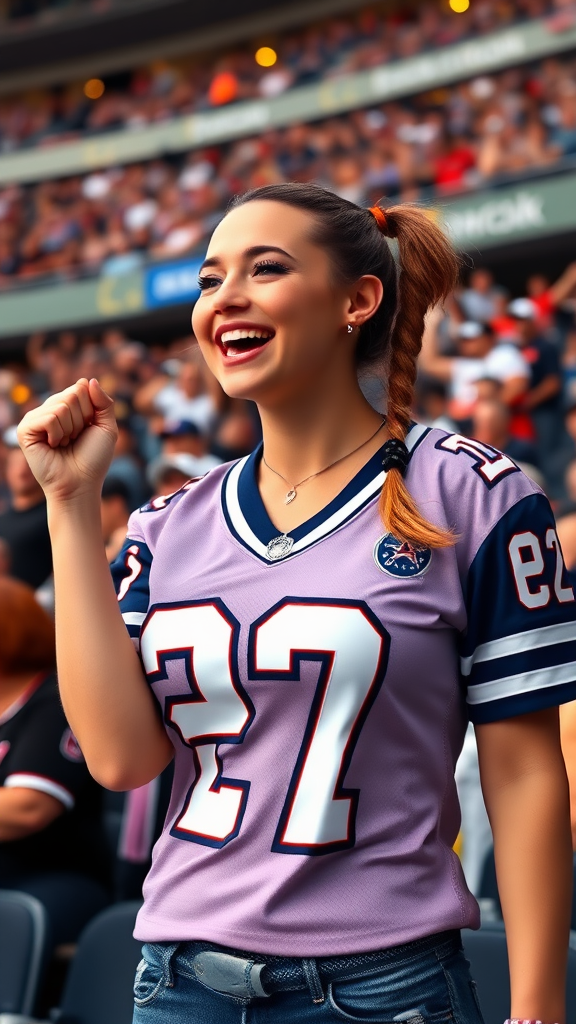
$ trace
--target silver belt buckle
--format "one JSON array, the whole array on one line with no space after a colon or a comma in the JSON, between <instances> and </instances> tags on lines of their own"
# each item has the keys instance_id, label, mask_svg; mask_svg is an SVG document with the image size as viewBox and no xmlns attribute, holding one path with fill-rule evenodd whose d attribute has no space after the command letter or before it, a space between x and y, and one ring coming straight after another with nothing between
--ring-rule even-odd
<instances>
[{"instance_id":1,"label":"silver belt buckle","mask_svg":"<svg viewBox=\"0 0 576 1024\"><path fill-rule=\"evenodd\" d=\"M242 999L257 997L261 998L270 996L263 988L260 978L261 973L265 965L254 961L211 950L198 953L194 957L192 963L195 974L199 982L209 988L221 994L226 994Z\"/></svg>"}]
</instances>

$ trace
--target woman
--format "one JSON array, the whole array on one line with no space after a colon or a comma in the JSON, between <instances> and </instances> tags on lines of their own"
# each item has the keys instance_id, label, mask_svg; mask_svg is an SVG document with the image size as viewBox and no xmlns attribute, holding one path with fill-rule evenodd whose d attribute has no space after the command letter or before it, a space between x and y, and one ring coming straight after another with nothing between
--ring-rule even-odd
<instances>
[{"instance_id":1,"label":"woman","mask_svg":"<svg viewBox=\"0 0 576 1024\"><path fill-rule=\"evenodd\" d=\"M54 675L55 659L54 624L26 584L4 577L0 583L0 889L20 889L37 897L47 907L53 945L75 941L86 922L109 902L108 882L109 864L101 818L100 789L90 777L80 750L64 716Z\"/></svg>"},{"instance_id":2,"label":"woman","mask_svg":"<svg viewBox=\"0 0 576 1024\"><path fill-rule=\"evenodd\" d=\"M288 184L255 189L237 202L213 233L192 323L206 361L228 396L257 401L264 445L244 461L219 468L135 513L115 573L120 608L141 660L127 640L99 539L98 495L116 433L110 401L95 381L82 380L22 420L20 441L46 491L54 549L60 682L65 707L94 774L106 787L137 788L159 773L175 754L175 780L165 831L157 845L135 934L146 944L135 987L135 1022L251 1022L431 1020L474 1024L481 1020L457 929L478 924L478 912L452 850L460 822L452 774L466 728L465 694L477 730L485 793L493 828L510 953L513 1016L562 1024L571 867L568 799L555 705L574 696L574 594L566 584L549 505L507 457L456 436L410 424L410 409L425 312L451 291L458 267L446 237L422 211L407 207L364 210L316 186ZM368 405L358 385L358 369L373 365L387 375L387 420ZM533 672L523 648L535 648ZM399 273L388 240L396 238Z\"/></svg>"}]
</instances>

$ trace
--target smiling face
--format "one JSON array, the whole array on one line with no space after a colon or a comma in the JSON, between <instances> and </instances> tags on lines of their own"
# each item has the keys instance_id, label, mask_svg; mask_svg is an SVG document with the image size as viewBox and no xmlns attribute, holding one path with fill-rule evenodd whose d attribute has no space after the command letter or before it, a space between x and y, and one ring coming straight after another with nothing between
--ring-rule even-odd
<instances>
[{"instance_id":1,"label":"smiling face","mask_svg":"<svg viewBox=\"0 0 576 1024\"><path fill-rule=\"evenodd\" d=\"M266 403L291 400L335 373L354 373L354 337L347 333L347 326L358 314L354 288L338 283L327 252L310 240L316 222L310 213L277 201L257 200L233 209L215 229L200 276L201 294L193 313L192 326L208 365L228 395Z\"/></svg>"}]
</instances>

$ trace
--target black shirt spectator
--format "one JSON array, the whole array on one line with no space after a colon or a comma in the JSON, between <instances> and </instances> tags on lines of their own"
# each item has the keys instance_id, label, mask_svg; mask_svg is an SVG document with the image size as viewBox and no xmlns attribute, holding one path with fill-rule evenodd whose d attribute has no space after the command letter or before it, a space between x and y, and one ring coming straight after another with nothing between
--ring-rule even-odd
<instances>
[{"instance_id":1,"label":"black shirt spectator","mask_svg":"<svg viewBox=\"0 0 576 1024\"><path fill-rule=\"evenodd\" d=\"M11 556L10 561L12 576L36 589L52 574L52 558L45 499L42 490L32 474L20 449L12 448L8 454L6 466L6 477L10 495L10 507L0 515L0 535L8 544Z\"/></svg>"},{"instance_id":2,"label":"black shirt spectator","mask_svg":"<svg viewBox=\"0 0 576 1024\"><path fill-rule=\"evenodd\" d=\"M0 787L30 789L50 795L61 804L63 811L45 829L9 842L0 842L0 887L13 876L40 871L80 871L107 882L108 876L107 859L100 819L101 790L89 774L82 754L64 716L54 675L40 674L0 717Z\"/></svg>"},{"instance_id":3,"label":"black shirt spectator","mask_svg":"<svg viewBox=\"0 0 576 1024\"><path fill-rule=\"evenodd\" d=\"M33 590L21 582L4 576L0 581L0 805L0 888L21 890L37 897L47 910L53 944L74 942L90 918L109 903L109 858L100 808L100 790L89 774L79 748L64 717L54 676L55 654L54 622L36 601Z\"/></svg>"}]
</instances>

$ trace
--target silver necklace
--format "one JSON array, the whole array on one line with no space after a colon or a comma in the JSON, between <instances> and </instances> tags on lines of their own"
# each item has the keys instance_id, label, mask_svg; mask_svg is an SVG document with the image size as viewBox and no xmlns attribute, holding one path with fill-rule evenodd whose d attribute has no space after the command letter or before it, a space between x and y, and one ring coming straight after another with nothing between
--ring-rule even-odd
<instances>
[{"instance_id":1,"label":"silver necklace","mask_svg":"<svg viewBox=\"0 0 576 1024\"><path fill-rule=\"evenodd\" d=\"M385 416L382 421L374 433L367 439L354 449L335 460L320 470L308 476L297 483L292 484L280 473L272 468L266 460L264 454L262 454L262 461L270 471L283 480L289 487L284 499L284 504L288 506L297 496L297 489L310 480L320 475L358 451L370 442L383 427L387 421Z\"/></svg>"},{"instance_id":2,"label":"silver necklace","mask_svg":"<svg viewBox=\"0 0 576 1024\"><path fill-rule=\"evenodd\" d=\"M331 463L327 466L305 478L293 486L284 476L270 466L262 453L262 460L268 469L287 483L289 488L284 499L286 505L292 502L297 496L297 489L309 480L320 475L327 470L355 453L370 442L383 427L387 421L385 416L378 428L371 436L350 452ZM272 539L267 546L267 556L272 561L283 559L290 553L294 544L293 538L284 533Z\"/></svg>"}]
</instances>

